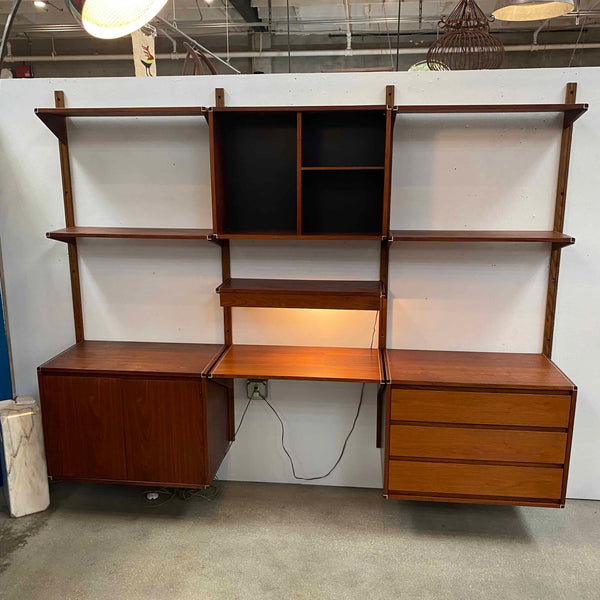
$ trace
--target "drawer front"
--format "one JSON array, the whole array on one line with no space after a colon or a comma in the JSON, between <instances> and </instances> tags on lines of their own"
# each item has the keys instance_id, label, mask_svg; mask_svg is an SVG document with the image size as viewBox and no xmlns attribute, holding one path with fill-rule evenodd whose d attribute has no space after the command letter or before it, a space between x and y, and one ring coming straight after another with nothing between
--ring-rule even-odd
<instances>
[{"instance_id":1,"label":"drawer front","mask_svg":"<svg viewBox=\"0 0 600 600\"><path fill-rule=\"evenodd\" d=\"M392 425L390 432L390 456L497 461L564 464L568 434L559 432L524 431L493 429L399 425Z\"/></svg>"},{"instance_id":2,"label":"drawer front","mask_svg":"<svg viewBox=\"0 0 600 600\"><path fill-rule=\"evenodd\" d=\"M458 391L393 389L392 394L390 415L392 420L453 423L503 425L568 428L569 418L571 403L571 395L527 394L497 392L468 392Z\"/></svg>"},{"instance_id":3,"label":"drawer front","mask_svg":"<svg viewBox=\"0 0 600 600\"><path fill-rule=\"evenodd\" d=\"M530 467L442 463L419 461L391 460L389 464L389 492L446 494L472 496L492 496L510 498L523 498L557 500L561 498L563 469L550 467Z\"/></svg>"}]
</instances>

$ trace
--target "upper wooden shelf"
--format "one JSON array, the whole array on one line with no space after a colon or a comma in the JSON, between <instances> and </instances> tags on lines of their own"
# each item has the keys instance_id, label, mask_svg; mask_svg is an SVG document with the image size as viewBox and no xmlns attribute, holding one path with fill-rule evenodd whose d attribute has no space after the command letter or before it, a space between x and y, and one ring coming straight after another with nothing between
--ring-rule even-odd
<instances>
[{"instance_id":1,"label":"upper wooden shelf","mask_svg":"<svg viewBox=\"0 0 600 600\"><path fill-rule=\"evenodd\" d=\"M379 310L381 298L384 292L381 281L347 281L301 280L251 279L228 279L215 290L220 294L220 306L243 307L302 308L325 309L372 310Z\"/></svg>"},{"instance_id":2,"label":"upper wooden shelf","mask_svg":"<svg viewBox=\"0 0 600 600\"><path fill-rule=\"evenodd\" d=\"M199 378L215 360L223 347L217 344L163 343L141 342L86 341L78 343L42 365L38 368L45 372L101 374L128 375L172 375Z\"/></svg>"},{"instance_id":3,"label":"upper wooden shelf","mask_svg":"<svg viewBox=\"0 0 600 600\"><path fill-rule=\"evenodd\" d=\"M332 112L355 111L386 111L387 105L338 105L336 106L258 106L254 107L250 106L233 106L211 107L209 110L216 112Z\"/></svg>"},{"instance_id":4,"label":"upper wooden shelf","mask_svg":"<svg viewBox=\"0 0 600 600\"><path fill-rule=\"evenodd\" d=\"M213 241L237 239L270 240L294 240L319 241L383 241L387 237L380 234L317 234L311 235L291 233L219 233L213 235Z\"/></svg>"},{"instance_id":5,"label":"upper wooden shelf","mask_svg":"<svg viewBox=\"0 0 600 600\"><path fill-rule=\"evenodd\" d=\"M380 351L376 349L348 348L241 345L231 345L210 371L209 376L217 378L251 378L363 382L382 383L384 378Z\"/></svg>"},{"instance_id":6,"label":"upper wooden shelf","mask_svg":"<svg viewBox=\"0 0 600 600\"><path fill-rule=\"evenodd\" d=\"M208 111L206 107L116 107L112 108L36 108L35 113L56 136L61 142L66 143L66 132L65 117L134 117L138 116L145 117L196 116L207 117Z\"/></svg>"},{"instance_id":7,"label":"upper wooden shelf","mask_svg":"<svg viewBox=\"0 0 600 600\"><path fill-rule=\"evenodd\" d=\"M439 385L454 387L524 389L551 391L574 390L574 385L546 356L539 354L436 351L402 350L387 350L388 366L388 377L394 385L414 385L418 386Z\"/></svg>"},{"instance_id":8,"label":"upper wooden shelf","mask_svg":"<svg viewBox=\"0 0 600 600\"><path fill-rule=\"evenodd\" d=\"M472 230L468 231L460 230L392 230L389 237L389 241L394 242L480 242L548 242L561 246L571 245L575 242L574 238L565 234L554 231L480 231Z\"/></svg>"},{"instance_id":9,"label":"upper wooden shelf","mask_svg":"<svg viewBox=\"0 0 600 600\"><path fill-rule=\"evenodd\" d=\"M210 240L212 235L212 230L208 229L161 228L144 228L112 227L70 227L48 232L46 235L48 238L65 242L72 242L76 238L111 238L134 239L187 239Z\"/></svg>"},{"instance_id":10,"label":"upper wooden shelf","mask_svg":"<svg viewBox=\"0 0 600 600\"><path fill-rule=\"evenodd\" d=\"M401 105L395 106L396 113L409 114L458 114L481 113L544 113L548 112L561 113L565 113L565 127L570 125L588 110L588 104L584 103L578 104L504 104L482 105Z\"/></svg>"},{"instance_id":11,"label":"upper wooden shelf","mask_svg":"<svg viewBox=\"0 0 600 600\"><path fill-rule=\"evenodd\" d=\"M364 171L373 170L382 171L386 168L383 166L304 166L300 168L303 171Z\"/></svg>"}]
</instances>

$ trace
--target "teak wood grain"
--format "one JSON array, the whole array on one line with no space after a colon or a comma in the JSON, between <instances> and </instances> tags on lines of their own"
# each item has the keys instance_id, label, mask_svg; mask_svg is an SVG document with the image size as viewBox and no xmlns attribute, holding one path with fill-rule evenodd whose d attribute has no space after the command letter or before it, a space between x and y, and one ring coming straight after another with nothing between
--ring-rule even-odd
<instances>
[{"instance_id":1,"label":"teak wood grain","mask_svg":"<svg viewBox=\"0 0 600 600\"><path fill-rule=\"evenodd\" d=\"M399 105L395 106L396 112L402 114L436 114L499 113L545 113L547 112L564 113L569 123L573 122L588 110L588 104L564 103L566 104L522 104L464 105Z\"/></svg>"},{"instance_id":2,"label":"teak wood grain","mask_svg":"<svg viewBox=\"0 0 600 600\"><path fill-rule=\"evenodd\" d=\"M386 236L378 234L302 234L302 235L282 233L249 233L219 233L214 235L215 239L245 239L268 240L289 240L320 241L324 240L341 241L380 241L387 238Z\"/></svg>"},{"instance_id":3,"label":"teak wood grain","mask_svg":"<svg viewBox=\"0 0 600 600\"><path fill-rule=\"evenodd\" d=\"M406 492L414 494L457 494L463 496L490 496L533 499L560 502L563 470L555 467L540 467L476 464L446 463L429 461L390 460L389 471L389 484L390 492Z\"/></svg>"},{"instance_id":4,"label":"teak wood grain","mask_svg":"<svg viewBox=\"0 0 600 600\"><path fill-rule=\"evenodd\" d=\"M203 416L204 430L204 438L207 442L207 447L205 469L207 474L206 483L210 483L214 478L229 447L230 442L234 439L235 426L232 390L212 380L203 379L202 383L206 409Z\"/></svg>"},{"instance_id":5,"label":"teak wood grain","mask_svg":"<svg viewBox=\"0 0 600 600\"><path fill-rule=\"evenodd\" d=\"M565 112L561 142L554 215L554 222L553 227L555 231L563 232L566 205L566 198L573 129L573 120L569 119ZM552 353L556 306L557 299L561 254L561 246L555 245L552 250L550 260L544 324L543 344L542 351L549 359ZM577 83L567 83L566 102L574 102L576 98Z\"/></svg>"},{"instance_id":6,"label":"teak wood grain","mask_svg":"<svg viewBox=\"0 0 600 600\"><path fill-rule=\"evenodd\" d=\"M390 366L392 383L396 385L439 385L451 387L464 387L506 389L570 391L574 390L574 385L548 358L541 354L505 353L465 352L410 350L388 350L388 358Z\"/></svg>"},{"instance_id":7,"label":"teak wood grain","mask_svg":"<svg viewBox=\"0 0 600 600\"><path fill-rule=\"evenodd\" d=\"M39 379L45 444L49 476L57 478L67 477L76 478L91 476L103 479L126 480L127 476L122 416L123 412L123 403L118 379L105 377L97 378L40 374Z\"/></svg>"},{"instance_id":8,"label":"teak wood grain","mask_svg":"<svg viewBox=\"0 0 600 600\"><path fill-rule=\"evenodd\" d=\"M354 310L378 310L382 293L382 284L378 281L342 281L320 280L236 279L227 279L216 289L220 296L220 306L295 308L347 309Z\"/></svg>"},{"instance_id":9,"label":"teak wood grain","mask_svg":"<svg viewBox=\"0 0 600 600\"><path fill-rule=\"evenodd\" d=\"M472 230L468 231L460 230L392 230L390 234L390 242L534 242L548 242L558 246L565 246L575 243L574 238L558 231L510 231L496 230L480 231Z\"/></svg>"},{"instance_id":10,"label":"teak wood grain","mask_svg":"<svg viewBox=\"0 0 600 600\"><path fill-rule=\"evenodd\" d=\"M479 392L440 390L393 389L391 393L391 420L402 421L490 425L500 425L518 427L568 428L569 418L571 407L571 394L549 394L493 392Z\"/></svg>"},{"instance_id":11,"label":"teak wood grain","mask_svg":"<svg viewBox=\"0 0 600 600\"><path fill-rule=\"evenodd\" d=\"M74 204L67 129L63 118L62 122L53 121L53 124L58 125L59 153L65 220L66 227L75 227L75 221ZM68 253L75 337L77 342L84 340L84 326L78 258L78 251L75 243L68 243ZM55 104L58 110L64 110L65 100L63 91L55 91Z\"/></svg>"},{"instance_id":12,"label":"teak wood grain","mask_svg":"<svg viewBox=\"0 0 600 600\"><path fill-rule=\"evenodd\" d=\"M210 373L210 377L219 378L251 378L367 382L382 382L382 374L379 349L347 348L239 345L235 344L228 349Z\"/></svg>"},{"instance_id":13,"label":"teak wood grain","mask_svg":"<svg viewBox=\"0 0 600 600\"><path fill-rule=\"evenodd\" d=\"M61 229L49 232L45 235L50 239L67 242L73 241L77 238L109 238L132 239L173 239L208 240L212 234L212 229L178 228L104 227L68 227Z\"/></svg>"},{"instance_id":14,"label":"teak wood grain","mask_svg":"<svg viewBox=\"0 0 600 600\"><path fill-rule=\"evenodd\" d=\"M82 372L89 374L101 374L105 373L127 375L135 374L152 376L169 375L188 377L199 377L222 347L217 344L205 344L93 341L86 340L75 345L42 365L39 369L44 373L58 372L76 374Z\"/></svg>"},{"instance_id":15,"label":"teak wood grain","mask_svg":"<svg viewBox=\"0 0 600 600\"><path fill-rule=\"evenodd\" d=\"M546 463L562 465L565 459L567 436L566 432L531 431L520 431L497 429L486 429L451 427L434 427L414 425L392 424L390 435L390 456L395 457L416 457L436 459L460 459L490 461L502 461L528 463Z\"/></svg>"},{"instance_id":16,"label":"teak wood grain","mask_svg":"<svg viewBox=\"0 0 600 600\"><path fill-rule=\"evenodd\" d=\"M198 486L206 484L205 455L206 451L205 422L200 380L151 380L128 378L119 381L119 389L123 398L123 417L126 445L127 479L138 481L165 481Z\"/></svg>"}]
</instances>

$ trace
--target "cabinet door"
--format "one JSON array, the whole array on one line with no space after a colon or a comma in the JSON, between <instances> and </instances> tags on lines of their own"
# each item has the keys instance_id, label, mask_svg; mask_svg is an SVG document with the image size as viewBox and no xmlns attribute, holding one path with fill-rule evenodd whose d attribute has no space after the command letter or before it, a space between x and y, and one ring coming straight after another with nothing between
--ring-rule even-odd
<instances>
[{"instance_id":1,"label":"cabinet door","mask_svg":"<svg viewBox=\"0 0 600 600\"><path fill-rule=\"evenodd\" d=\"M56 477L121 480L126 478L125 452L122 413L122 404L118 380L110 378L46 375L41 377L42 410L49 475Z\"/></svg>"},{"instance_id":2,"label":"cabinet door","mask_svg":"<svg viewBox=\"0 0 600 600\"><path fill-rule=\"evenodd\" d=\"M200 380L144 380L132 379L121 381L123 400L128 480L136 482L149 482L179 485L205 485L205 459L204 412Z\"/></svg>"}]
</instances>

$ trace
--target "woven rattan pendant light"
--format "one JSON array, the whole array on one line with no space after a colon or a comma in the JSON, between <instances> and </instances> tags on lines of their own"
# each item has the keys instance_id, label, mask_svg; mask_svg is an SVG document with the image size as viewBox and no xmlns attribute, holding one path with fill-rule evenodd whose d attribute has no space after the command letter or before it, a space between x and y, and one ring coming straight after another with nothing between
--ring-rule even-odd
<instances>
[{"instance_id":1,"label":"woven rattan pendant light","mask_svg":"<svg viewBox=\"0 0 600 600\"><path fill-rule=\"evenodd\" d=\"M489 19L474 0L461 0L448 17L440 21L440 25L443 29L443 35L430 46L427 56L427 62L430 70L471 70L494 69L501 67L504 54L504 48L502 42L497 38L489 33Z\"/></svg>"}]
</instances>

